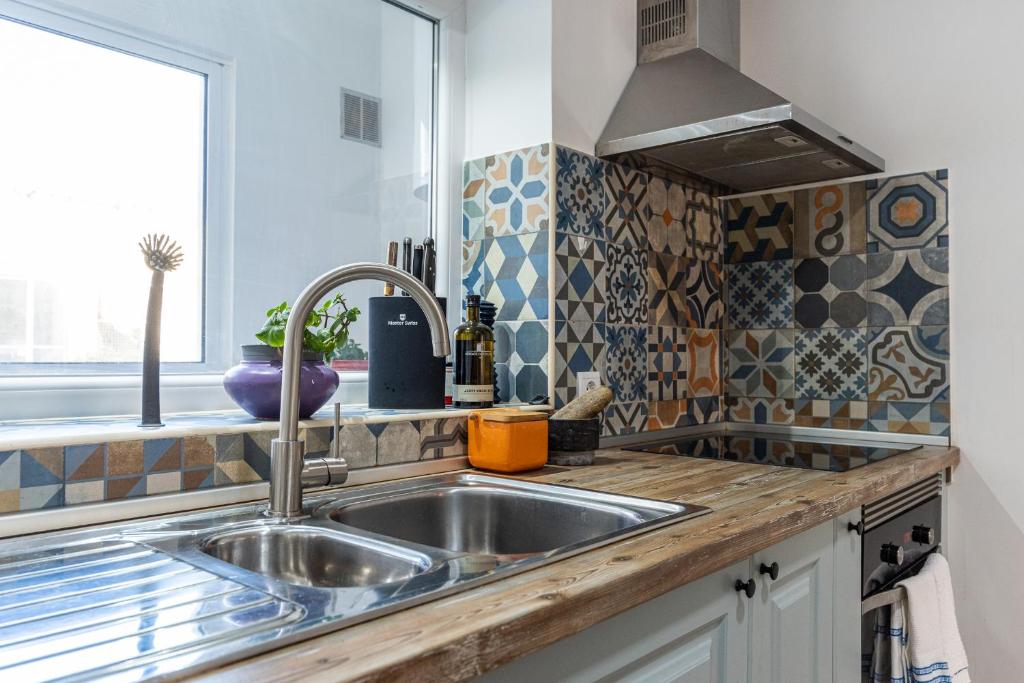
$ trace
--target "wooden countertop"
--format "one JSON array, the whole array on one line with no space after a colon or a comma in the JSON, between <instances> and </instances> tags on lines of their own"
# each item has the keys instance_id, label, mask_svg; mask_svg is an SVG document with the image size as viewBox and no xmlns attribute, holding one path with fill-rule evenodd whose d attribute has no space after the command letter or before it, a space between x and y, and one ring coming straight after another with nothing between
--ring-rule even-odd
<instances>
[{"instance_id":1,"label":"wooden countertop","mask_svg":"<svg viewBox=\"0 0 1024 683\"><path fill-rule=\"evenodd\" d=\"M593 467L565 468L548 467L521 478L616 493L709 506L712 512L465 592L379 618L201 674L200 680L245 682L292 681L308 682L465 680L549 644L735 562L787 538L959 463L959 448L925 447L844 474L603 449Z\"/></svg>"}]
</instances>

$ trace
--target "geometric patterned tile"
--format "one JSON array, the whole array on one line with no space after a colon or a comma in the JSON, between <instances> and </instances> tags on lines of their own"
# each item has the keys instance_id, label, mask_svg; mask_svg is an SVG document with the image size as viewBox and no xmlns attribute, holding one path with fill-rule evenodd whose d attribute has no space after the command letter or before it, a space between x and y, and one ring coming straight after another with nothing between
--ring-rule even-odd
<instances>
[{"instance_id":1,"label":"geometric patterned tile","mask_svg":"<svg viewBox=\"0 0 1024 683\"><path fill-rule=\"evenodd\" d=\"M105 469L106 450L103 444L66 446L64 450L64 479L66 483L81 482L101 480L105 477Z\"/></svg>"},{"instance_id":2,"label":"geometric patterned tile","mask_svg":"<svg viewBox=\"0 0 1024 683\"><path fill-rule=\"evenodd\" d=\"M609 324L606 328L606 357L605 372L607 383L614 393L613 401L618 403L647 402L647 328Z\"/></svg>"},{"instance_id":3,"label":"geometric patterned tile","mask_svg":"<svg viewBox=\"0 0 1024 683\"><path fill-rule=\"evenodd\" d=\"M379 425L367 424L346 424L341 426L338 436L340 448L350 468L355 469L370 467L377 464L377 431L371 428Z\"/></svg>"},{"instance_id":4,"label":"geometric patterned tile","mask_svg":"<svg viewBox=\"0 0 1024 683\"><path fill-rule=\"evenodd\" d=\"M760 398L728 396L725 401L728 421L745 423L762 424L788 425L794 423L794 400L789 398Z\"/></svg>"},{"instance_id":5,"label":"geometric patterned tile","mask_svg":"<svg viewBox=\"0 0 1024 683\"><path fill-rule=\"evenodd\" d=\"M21 450L17 452L20 456L20 488L62 485L64 481L64 456L62 447L52 447L50 448L37 448Z\"/></svg>"},{"instance_id":6,"label":"geometric patterned tile","mask_svg":"<svg viewBox=\"0 0 1024 683\"><path fill-rule=\"evenodd\" d=\"M682 222L685 232L685 255L691 259L708 261L721 262L723 246L723 234L720 202L705 192L689 187L684 187L685 203L685 210Z\"/></svg>"},{"instance_id":7,"label":"geometric patterned tile","mask_svg":"<svg viewBox=\"0 0 1024 683\"><path fill-rule=\"evenodd\" d=\"M727 200L727 231L726 260L731 263L792 259L793 255L793 192L756 195Z\"/></svg>"},{"instance_id":8,"label":"geometric patterned tile","mask_svg":"<svg viewBox=\"0 0 1024 683\"><path fill-rule=\"evenodd\" d=\"M794 267L795 303L795 319L798 326L806 328L835 327L853 328L866 324L867 308L865 297L865 285L867 269L866 256L859 254L797 260Z\"/></svg>"},{"instance_id":9,"label":"geometric patterned tile","mask_svg":"<svg viewBox=\"0 0 1024 683\"><path fill-rule=\"evenodd\" d=\"M479 289L480 296L497 306L496 320L543 320L548 318L548 232L532 232L484 240L485 253L483 257L483 283Z\"/></svg>"},{"instance_id":10,"label":"geometric patterned tile","mask_svg":"<svg viewBox=\"0 0 1024 683\"><path fill-rule=\"evenodd\" d=\"M541 145L487 157L485 176L485 236L494 237L547 230L549 223L548 171L549 163L549 144Z\"/></svg>"},{"instance_id":11,"label":"geometric patterned tile","mask_svg":"<svg viewBox=\"0 0 1024 683\"><path fill-rule=\"evenodd\" d=\"M646 251L648 243L647 227L649 211L648 193L648 174L614 162L606 162L604 168L603 187L606 203L604 222L608 241L629 246L635 249Z\"/></svg>"},{"instance_id":12,"label":"geometric patterned tile","mask_svg":"<svg viewBox=\"0 0 1024 683\"><path fill-rule=\"evenodd\" d=\"M275 436L273 432L260 431L243 434L244 454L244 460L258 476L260 480L268 480L270 473L270 451L271 441Z\"/></svg>"},{"instance_id":13,"label":"geometric patterned tile","mask_svg":"<svg viewBox=\"0 0 1024 683\"><path fill-rule=\"evenodd\" d=\"M795 394L797 398L839 398L863 400L867 397L867 349L865 329L824 328L812 330L797 330L795 339L796 359L796 371Z\"/></svg>"},{"instance_id":14,"label":"geometric patterned tile","mask_svg":"<svg viewBox=\"0 0 1024 683\"><path fill-rule=\"evenodd\" d=\"M948 218L947 214L948 174L946 170L940 170L933 173L922 173L866 181L868 196L868 252L876 252L929 247L948 247Z\"/></svg>"},{"instance_id":15,"label":"geometric patterned tile","mask_svg":"<svg viewBox=\"0 0 1024 683\"><path fill-rule=\"evenodd\" d=\"M596 158L562 146L556 146L557 231L592 238L605 239L603 220L605 195L603 190L604 162Z\"/></svg>"},{"instance_id":16,"label":"geometric patterned tile","mask_svg":"<svg viewBox=\"0 0 1024 683\"><path fill-rule=\"evenodd\" d=\"M866 424L868 416L868 403L864 401L854 401L843 399L795 399L795 425L804 427L860 430L867 428Z\"/></svg>"},{"instance_id":17,"label":"geometric patterned tile","mask_svg":"<svg viewBox=\"0 0 1024 683\"><path fill-rule=\"evenodd\" d=\"M690 259L686 272L686 323L688 327L711 329L722 326L724 310L722 298L722 275L721 268L717 262L713 261Z\"/></svg>"},{"instance_id":18,"label":"geometric patterned tile","mask_svg":"<svg viewBox=\"0 0 1024 683\"><path fill-rule=\"evenodd\" d=\"M521 403L527 403L539 397L545 397L549 395L549 385L547 373L547 363L542 364L521 364L508 366L508 392L509 398L506 402Z\"/></svg>"},{"instance_id":19,"label":"geometric patterned tile","mask_svg":"<svg viewBox=\"0 0 1024 683\"><path fill-rule=\"evenodd\" d=\"M688 421L690 425L699 425L717 423L723 421L723 402L721 396L709 396L705 397L696 397L688 399L687 403L688 413Z\"/></svg>"},{"instance_id":20,"label":"geometric patterned tile","mask_svg":"<svg viewBox=\"0 0 1024 683\"><path fill-rule=\"evenodd\" d=\"M614 436L638 433L646 428L647 420L647 404L644 400L627 403L612 403L605 410L602 423L602 436Z\"/></svg>"},{"instance_id":21,"label":"geometric patterned tile","mask_svg":"<svg viewBox=\"0 0 1024 683\"><path fill-rule=\"evenodd\" d=\"M606 249L604 240L594 240L562 233L556 233L556 306L555 313L557 319L587 320L597 322L605 322L605 304L604 293L607 288Z\"/></svg>"},{"instance_id":22,"label":"geometric patterned tile","mask_svg":"<svg viewBox=\"0 0 1024 683\"><path fill-rule=\"evenodd\" d=\"M605 296L608 323L640 325L648 323L648 253L644 251L609 242L607 246L607 278Z\"/></svg>"},{"instance_id":23,"label":"geometric patterned tile","mask_svg":"<svg viewBox=\"0 0 1024 683\"><path fill-rule=\"evenodd\" d=\"M794 373L795 363L793 330L736 330L728 332L728 376L727 393L732 396L741 397L789 398L794 396Z\"/></svg>"},{"instance_id":24,"label":"geometric patterned tile","mask_svg":"<svg viewBox=\"0 0 1024 683\"><path fill-rule=\"evenodd\" d=\"M869 362L869 400L876 401L949 402L949 326L925 326L921 327L898 327L870 328L868 344Z\"/></svg>"},{"instance_id":25,"label":"geometric patterned tile","mask_svg":"<svg viewBox=\"0 0 1024 683\"><path fill-rule=\"evenodd\" d=\"M647 254L648 260L647 267L649 320L653 325L686 327L689 313L687 302L687 278L690 273L690 260L686 258L658 252L652 250Z\"/></svg>"},{"instance_id":26,"label":"geometric patterned tile","mask_svg":"<svg viewBox=\"0 0 1024 683\"><path fill-rule=\"evenodd\" d=\"M868 418L865 429L872 431L945 436L950 436L950 404L945 402L928 403L883 401L885 402L868 402Z\"/></svg>"},{"instance_id":27,"label":"geometric patterned tile","mask_svg":"<svg viewBox=\"0 0 1024 683\"><path fill-rule=\"evenodd\" d=\"M687 375L688 398L718 396L722 393L720 344L720 330L688 329L687 334L687 353L689 364Z\"/></svg>"},{"instance_id":28,"label":"geometric patterned tile","mask_svg":"<svg viewBox=\"0 0 1024 683\"><path fill-rule=\"evenodd\" d=\"M46 509L64 506L64 484L52 484L40 486L24 487L19 491L19 511Z\"/></svg>"},{"instance_id":29,"label":"geometric patterned tile","mask_svg":"<svg viewBox=\"0 0 1024 683\"><path fill-rule=\"evenodd\" d=\"M468 294L479 294L484 286L484 259L493 240L462 240L462 279L463 301Z\"/></svg>"},{"instance_id":30,"label":"geometric patterned tile","mask_svg":"<svg viewBox=\"0 0 1024 683\"><path fill-rule=\"evenodd\" d=\"M864 182L856 182L848 184L823 186L795 192L794 243L795 255L797 259L864 253L866 245L866 191Z\"/></svg>"},{"instance_id":31,"label":"geometric patterned tile","mask_svg":"<svg viewBox=\"0 0 1024 683\"><path fill-rule=\"evenodd\" d=\"M868 278L867 289L868 321L869 326L919 325L948 324L948 248L909 250L871 254L867 256Z\"/></svg>"},{"instance_id":32,"label":"geometric patterned tile","mask_svg":"<svg viewBox=\"0 0 1024 683\"><path fill-rule=\"evenodd\" d=\"M793 326L794 301L792 261L771 261L767 262L730 264L726 268L726 288L728 299L728 326L737 329L762 328L784 328Z\"/></svg>"},{"instance_id":33,"label":"geometric patterned tile","mask_svg":"<svg viewBox=\"0 0 1024 683\"><path fill-rule=\"evenodd\" d=\"M378 441L377 464L382 465L398 464L420 460L421 447L420 434L420 424L416 421L400 421L384 423L384 428L378 433Z\"/></svg>"},{"instance_id":34,"label":"geometric patterned tile","mask_svg":"<svg viewBox=\"0 0 1024 683\"><path fill-rule=\"evenodd\" d=\"M580 372L591 371L605 371L606 361L605 324L582 321L556 321L554 370L555 376L555 406L560 408L577 396L576 374ZM603 382L608 386L608 381L604 378Z\"/></svg>"},{"instance_id":35,"label":"geometric patterned tile","mask_svg":"<svg viewBox=\"0 0 1024 683\"><path fill-rule=\"evenodd\" d=\"M74 505L87 503L100 502L104 500L105 490L105 480L101 480L71 482L64 484L64 505Z\"/></svg>"},{"instance_id":36,"label":"geometric patterned tile","mask_svg":"<svg viewBox=\"0 0 1024 683\"><path fill-rule=\"evenodd\" d=\"M648 402L648 410L647 431L690 426L688 408L686 399L679 400L653 400Z\"/></svg>"},{"instance_id":37,"label":"geometric patterned tile","mask_svg":"<svg viewBox=\"0 0 1024 683\"><path fill-rule=\"evenodd\" d=\"M462 239L467 240L475 240L484 237L485 190L486 183L485 179L486 159L477 159L463 163L463 198L462 202L463 228Z\"/></svg>"},{"instance_id":38,"label":"geometric patterned tile","mask_svg":"<svg viewBox=\"0 0 1024 683\"><path fill-rule=\"evenodd\" d=\"M547 365L547 359L549 347L549 322L545 321L525 321L509 323L509 327L512 334L512 351L509 363L534 364Z\"/></svg>"},{"instance_id":39,"label":"geometric patterned tile","mask_svg":"<svg viewBox=\"0 0 1024 683\"><path fill-rule=\"evenodd\" d=\"M180 439L152 439L143 442L144 470L146 474L161 472L180 471L182 463Z\"/></svg>"},{"instance_id":40,"label":"geometric patterned tile","mask_svg":"<svg viewBox=\"0 0 1024 683\"><path fill-rule=\"evenodd\" d=\"M186 437L183 441L182 449L183 451L183 468L188 469L206 467L210 467L214 464L216 439L212 436L202 436L198 437Z\"/></svg>"},{"instance_id":41,"label":"geometric patterned tile","mask_svg":"<svg viewBox=\"0 0 1024 683\"><path fill-rule=\"evenodd\" d=\"M652 326L648 328L647 341L648 345L647 360L648 367L647 382L647 395L648 401L680 400L686 397L687 386L686 382L688 362L686 351L686 334L681 328Z\"/></svg>"},{"instance_id":42,"label":"geometric patterned tile","mask_svg":"<svg viewBox=\"0 0 1024 683\"><path fill-rule=\"evenodd\" d=\"M648 235L651 248L658 252L682 256L686 255L686 230L682 222L686 212L686 195L682 185L656 176L650 176L648 186L648 204L649 208Z\"/></svg>"},{"instance_id":43,"label":"geometric patterned tile","mask_svg":"<svg viewBox=\"0 0 1024 683\"><path fill-rule=\"evenodd\" d=\"M448 457L465 456L468 452L468 434L467 419L463 417L422 420L419 425L420 439L420 459L424 460Z\"/></svg>"}]
</instances>

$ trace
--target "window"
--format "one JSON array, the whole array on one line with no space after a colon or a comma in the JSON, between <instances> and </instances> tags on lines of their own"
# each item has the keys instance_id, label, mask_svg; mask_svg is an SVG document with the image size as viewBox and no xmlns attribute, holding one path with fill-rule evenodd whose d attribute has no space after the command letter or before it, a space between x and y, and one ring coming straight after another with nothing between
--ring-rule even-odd
<instances>
[{"instance_id":1,"label":"window","mask_svg":"<svg viewBox=\"0 0 1024 683\"><path fill-rule=\"evenodd\" d=\"M243 3L221 0L200 3L64 0L58 13L7 0L0 0L0 271L0 376L138 373L150 276L136 245L145 233L167 233L183 247L185 262L165 279L161 349L164 373L222 372L240 357L239 345L253 343L268 308L295 297L316 275L345 263L383 259L388 241L435 236L438 22L387 0ZM365 352L367 299L380 293L380 283L353 283L343 293L365 313L352 329L352 338Z\"/></svg>"},{"instance_id":2,"label":"window","mask_svg":"<svg viewBox=\"0 0 1024 683\"><path fill-rule=\"evenodd\" d=\"M171 363L203 362L203 253L205 166L206 75L13 21L0 19L0 91L6 104L0 114L0 304L0 361L12 370L48 366L58 370L138 362L141 354L150 276L136 244L145 232L166 233L178 241L186 255L181 269L170 275L164 302L163 359Z\"/></svg>"}]
</instances>

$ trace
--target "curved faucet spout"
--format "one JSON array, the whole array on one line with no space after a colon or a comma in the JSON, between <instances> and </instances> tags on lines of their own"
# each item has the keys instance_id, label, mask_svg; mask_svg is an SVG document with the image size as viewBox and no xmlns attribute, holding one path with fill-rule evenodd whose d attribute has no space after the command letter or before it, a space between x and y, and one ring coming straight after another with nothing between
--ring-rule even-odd
<instances>
[{"instance_id":1,"label":"curved faucet spout","mask_svg":"<svg viewBox=\"0 0 1024 683\"><path fill-rule=\"evenodd\" d=\"M303 463L303 444L298 439L299 378L305 322L313 308L334 289L346 283L359 280L377 280L390 283L408 292L424 312L430 330L434 356L444 357L450 354L447 325L444 314L434 295L417 279L405 271L381 263L365 262L339 267L322 275L307 286L294 303L286 326L282 365L282 382L279 437L271 442L270 514L282 517L293 517L301 515L301 479Z\"/></svg>"}]
</instances>

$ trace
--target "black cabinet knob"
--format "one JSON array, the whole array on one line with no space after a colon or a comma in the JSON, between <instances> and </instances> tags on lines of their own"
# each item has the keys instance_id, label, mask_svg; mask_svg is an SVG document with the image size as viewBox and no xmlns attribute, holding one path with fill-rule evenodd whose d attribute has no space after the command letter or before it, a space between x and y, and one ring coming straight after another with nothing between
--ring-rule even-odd
<instances>
[{"instance_id":1,"label":"black cabinet knob","mask_svg":"<svg viewBox=\"0 0 1024 683\"><path fill-rule=\"evenodd\" d=\"M769 565L761 563L759 568L760 574L768 574L771 580L775 580L778 578L780 569L778 562L773 562Z\"/></svg>"},{"instance_id":2,"label":"black cabinet knob","mask_svg":"<svg viewBox=\"0 0 1024 683\"><path fill-rule=\"evenodd\" d=\"M756 582L751 578L745 582L741 580L737 579L734 586L737 592L745 593L748 598L753 598L756 591Z\"/></svg>"},{"instance_id":3,"label":"black cabinet knob","mask_svg":"<svg viewBox=\"0 0 1024 683\"><path fill-rule=\"evenodd\" d=\"M862 536L864 533L864 523L862 519L856 523L852 522L848 523L848 530L857 533L857 535Z\"/></svg>"},{"instance_id":4,"label":"black cabinet knob","mask_svg":"<svg viewBox=\"0 0 1024 683\"><path fill-rule=\"evenodd\" d=\"M912 540L921 544L933 545L935 542L935 533L933 528L922 525L915 525L912 529Z\"/></svg>"},{"instance_id":5,"label":"black cabinet knob","mask_svg":"<svg viewBox=\"0 0 1024 683\"><path fill-rule=\"evenodd\" d=\"M897 566L902 565L904 558L904 551L902 547L887 543L882 545L880 557L882 561L888 564Z\"/></svg>"}]
</instances>

